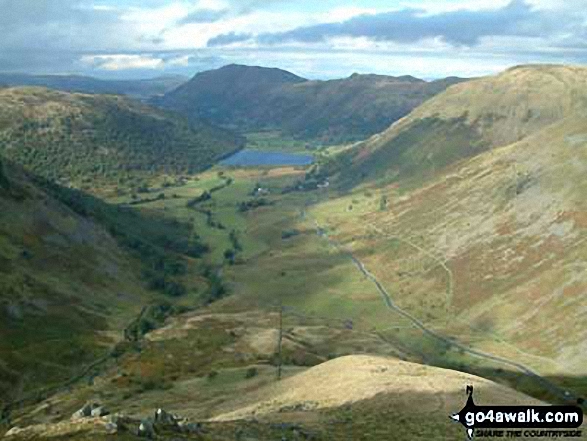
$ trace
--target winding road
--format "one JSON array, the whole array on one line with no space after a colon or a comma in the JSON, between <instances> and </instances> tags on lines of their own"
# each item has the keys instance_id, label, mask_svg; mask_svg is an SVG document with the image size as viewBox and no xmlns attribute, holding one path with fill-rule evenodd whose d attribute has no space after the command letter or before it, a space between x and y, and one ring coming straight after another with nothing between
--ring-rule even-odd
<instances>
[{"instance_id":1,"label":"winding road","mask_svg":"<svg viewBox=\"0 0 587 441\"><path fill-rule=\"evenodd\" d=\"M393 300L390 294L374 275L368 269L353 253L347 250L338 242L330 237L327 233L325 228L319 224L317 220L313 219L318 236L323 238L328 241L331 246L347 255L353 262L356 267L374 284L381 295L387 308L399 314L408 320L425 334L437 340L453 347L455 347L468 354L475 357L493 361L516 369L531 377L536 380L551 393L561 398L566 401L572 401L577 402L578 397L562 389L525 365L481 351L466 346L454 340L448 338L430 329L421 321L397 305ZM308 217L304 210L303 217Z\"/></svg>"}]
</instances>

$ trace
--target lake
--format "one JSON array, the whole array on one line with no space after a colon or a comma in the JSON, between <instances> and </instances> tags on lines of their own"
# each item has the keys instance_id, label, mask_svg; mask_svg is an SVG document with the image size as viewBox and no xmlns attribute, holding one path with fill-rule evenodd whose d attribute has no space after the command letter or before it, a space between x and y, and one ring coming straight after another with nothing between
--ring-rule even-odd
<instances>
[{"instance_id":1,"label":"lake","mask_svg":"<svg viewBox=\"0 0 587 441\"><path fill-rule=\"evenodd\" d=\"M249 150L245 149L240 151L220 162L221 165L226 166L246 167L265 166L304 166L311 165L314 161L311 155L285 153L281 152L263 151Z\"/></svg>"}]
</instances>

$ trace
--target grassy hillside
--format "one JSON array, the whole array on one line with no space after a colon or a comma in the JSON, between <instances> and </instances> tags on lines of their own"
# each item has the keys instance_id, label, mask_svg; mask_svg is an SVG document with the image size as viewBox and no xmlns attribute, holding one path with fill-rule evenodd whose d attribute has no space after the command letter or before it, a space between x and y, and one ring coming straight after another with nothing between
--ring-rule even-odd
<instances>
[{"instance_id":1,"label":"grassy hillside","mask_svg":"<svg viewBox=\"0 0 587 441\"><path fill-rule=\"evenodd\" d=\"M189 79L178 75L163 76L150 79L128 80L104 80L91 77L75 75L33 75L0 73L0 87L12 87L33 86L50 88L74 93L127 95L139 99L147 99L158 95L162 95L178 87Z\"/></svg>"},{"instance_id":2,"label":"grassy hillside","mask_svg":"<svg viewBox=\"0 0 587 441\"><path fill-rule=\"evenodd\" d=\"M353 165L345 169L342 179L347 187L365 180L385 177L396 180L404 177L429 175L463 158L471 157L484 151L518 141L566 117L587 109L587 69L579 67L555 66L517 66L495 76L483 78L456 85L423 104L407 116L349 153L346 160Z\"/></svg>"},{"instance_id":3,"label":"grassy hillside","mask_svg":"<svg viewBox=\"0 0 587 441\"><path fill-rule=\"evenodd\" d=\"M242 131L279 130L285 135L304 140L311 140L323 143L334 143L360 140L383 130L426 100L446 89L450 85L463 81L454 77L429 83L409 76L399 77L354 74L350 78L328 81L308 81L284 71L264 68L232 65L217 70L198 74L190 81L156 101L161 106L172 109L189 116L201 118Z\"/></svg>"},{"instance_id":4,"label":"grassy hillside","mask_svg":"<svg viewBox=\"0 0 587 441\"><path fill-rule=\"evenodd\" d=\"M359 258L389 291L397 305L435 329L468 345L528 366L579 396L587 395L584 343L587 337L583 324L587 287L587 280L582 270L585 259L584 242L587 237L585 193L586 134L587 121L584 116L570 116L516 143L495 149L449 166L418 188L405 181L353 193L317 207L314 212L321 224L328 225L333 235ZM457 368L468 369L459 359L459 351L453 349L447 354ZM404 337L406 341L413 341L412 333L405 331Z\"/></svg>"},{"instance_id":5,"label":"grassy hillside","mask_svg":"<svg viewBox=\"0 0 587 441\"><path fill-rule=\"evenodd\" d=\"M38 388L50 387L73 378L85 366L110 353L114 344L123 339L125 328L129 338L134 338L157 325L158 321L172 310L173 305L196 305L204 301L209 285L204 273L205 267L198 258L205 252L199 238L189 225L154 216L140 215L132 209L112 206L79 192L57 186L44 180L32 177L10 162L2 161L0 174L0 405L25 397ZM153 305L138 322L136 318L143 307Z\"/></svg>"},{"instance_id":6,"label":"grassy hillside","mask_svg":"<svg viewBox=\"0 0 587 441\"><path fill-rule=\"evenodd\" d=\"M348 78L328 81L310 81L293 85L276 92L270 99L268 104L271 114L267 119L289 135L302 139L315 139L328 144L362 140L387 128L391 124L407 114L423 102L461 80L451 79L436 81L430 83L411 77L393 77L378 75L360 75L356 74Z\"/></svg>"},{"instance_id":7,"label":"grassy hillside","mask_svg":"<svg viewBox=\"0 0 587 441\"><path fill-rule=\"evenodd\" d=\"M98 309L104 322L95 324L83 314L83 326L106 331L121 330L110 323L130 319L145 296L191 305L213 304L164 320L167 309L157 309L133 323L133 335L146 334L99 371L39 402L13 411L12 425L46 424L17 431L14 440L56 435L53 439L133 439L140 418L150 416L159 407L203 424L203 432L181 437L197 439L453 439L465 434L447 416L464 405L466 384L475 384L478 404L536 403L527 395L549 403L584 404L587 393L585 309L586 299L587 180L587 119L584 112L584 69L531 65L449 89L365 144L326 151L349 191L341 196L332 179L327 187L321 170L281 169L210 170L175 187L161 187L158 197L118 195L111 206L78 192L41 181L32 182L9 167L0 168L0 239L1 264L11 265L3 299L29 299L27 280L48 279L44 286L61 288L58 293L35 288L32 306L24 300L16 306L5 300L4 314L11 325L4 332L20 329L32 341L52 346L28 328L28 323L41 327L35 319L21 321L22 329L13 324L24 311L32 316L40 305L64 304L62 310L92 314ZM115 436L105 420L91 419L82 424L70 420L71 413L90 400L130 417ZM87 352L72 355L64 348L65 359L90 360L81 356L112 344L113 333L98 333L90 337ZM79 252L75 241L88 229L104 233ZM126 304L117 283L119 274L138 291ZM98 298L105 267L115 274L104 280L108 304L86 302ZM5 385L19 384L20 364L5 369ZM47 265L47 274L29 266L50 253ZM6 349L32 364L25 348L11 346ZM535 86L560 95L560 102L536 93ZM275 139L258 133L253 140L267 146ZM181 434L161 431L157 437L172 440ZM75 322L71 327L81 333L88 329ZM130 270L111 270L126 261ZM20 389L5 386L12 398ZM81 232L76 222L90 222ZM200 234L211 247L203 250ZM82 276L78 267L90 261ZM51 384L58 376L38 381ZM10 274L25 274L13 282ZM284 379L276 381L278 366ZM48 358L50 368L60 361Z\"/></svg>"},{"instance_id":8,"label":"grassy hillside","mask_svg":"<svg viewBox=\"0 0 587 441\"><path fill-rule=\"evenodd\" d=\"M203 124L191 124L184 120L119 96L70 94L39 88L10 88L0 90L0 153L38 174L47 178L77 185L91 182L96 179L118 182L128 177L158 173L192 173L206 168L225 155L239 148L241 142L235 136Z\"/></svg>"},{"instance_id":9,"label":"grassy hillside","mask_svg":"<svg viewBox=\"0 0 587 441\"><path fill-rule=\"evenodd\" d=\"M130 353L123 356L118 366L107 371L91 385L80 385L71 392L58 394L45 401L40 408L51 411L22 412L14 422L22 427L32 423L45 424L26 428L15 441L35 432L42 439L56 429L73 439L91 439L106 439L100 420L95 420L82 431L66 417L88 400L99 399L110 411L123 413L137 421L108 439L126 439L140 419L152 415L158 406L203 425L204 430L192 439L237 439L245 434L249 440L288 439L296 440L311 439L320 440L343 439L351 435L353 440L394 439L407 440L456 438L463 435L463 428L449 420L448 415L460 410L465 402L464 386L474 384L477 402L495 405L536 404L540 402L510 389L481 378L448 370L415 364L397 359L397 349L371 333L330 326L289 315L284 317L286 329L283 339L284 364L282 382L276 379L276 356L279 316L274 312L250 310L242 313L217 313L206 310L174 318L164 327L150 334L142 344L140 354ZM345 355L362 351L380 351L394 356ZM174 434L161 431L158 439L174 439ZM329 351L335 346L343 355L333 359Z\"/></svg>"},{"instance_id":10,"label":"grassy hillside","mask_svg":"<svg viewBox=\"0 0 587 441\"><path fill-rule=\"evenodd\" d=\"M258 118L267 111L264 103L271 92L285 85L305 82L306 80L291 73L280 69L253 67L238 65L229 65L219 69L198 73L189 81L163 97L154 101L155 103L193 118L199 118L208 120L220 125L228 126L232 128L249 128L259 123Z\"/></svg>"},{"instance_id":11,"label":"grassy hillside","mask_svg":"<svg viewBox=\"0 0 587 441\"><path fill-rule=\"evenodd\" d=\"M364 188L342 197L327 190L292 191L305 172L293 169L209 171L181 187L164 189L164 199L146 199L136 206L144 213L190 222L211 243L207 261L223 266L222 277L230 295L204 309L171 318L100 372L91 382L82 381L36 405L14 411L12 425L48 424L27 429L21 434L62 432L62 439L131 439L139 421L159 407L204 424L204 431L193 439L303 439L308 432L316 440L349 437L358 439L430 439L463 436L462 429L446 417L464 405L463 386L475 383L479 404L532 402L528 397L479 378L485 377L548 402L572 402L586 395L582 319L584 314L583 251L584 173L585 118L572 116L513 145L496 148L449 166L415 191L406 184ZM115 437L105 434L104 420L88 420L80 435L68 417L86 401L100 401L110 410L132 416L132 422ZM386 307L382 286L396 305L446 339L432 337L395 309ZM545 378L539 379L508 363L474 355L463 348L482 351L527 367ZM281 358L278 354L279 305L284 305ZM282 360L283 381L275 382L278 360ZM161 432L159 437L173 439L179 434ZM130 202L124 195L116 202Z\"/></svg>"}]
</instances>

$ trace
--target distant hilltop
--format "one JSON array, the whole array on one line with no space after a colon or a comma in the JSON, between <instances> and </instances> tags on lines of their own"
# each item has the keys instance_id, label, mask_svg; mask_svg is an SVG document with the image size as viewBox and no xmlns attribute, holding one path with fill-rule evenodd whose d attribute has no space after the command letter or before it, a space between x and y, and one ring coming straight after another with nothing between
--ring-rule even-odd
<instances>
[{"instance_id":1,"label":"distant hilltop","mask_svg":"<svg viewBox=\"0 0 587 441\"><path fill-rule=\"evenodd\" d=\"M427 82L408 75L397 77L371 74L365 75L354 74L344 79L324 81L311 81L281 69L231 64L219 69L199 73L186 83L161 97L153 100L155 104L193 118L199 118L218 125L243 132L275 129L295 138L330 143L361 140L383 130L422 103L451 85L464 81L456 78Z\"/></svg>"}]
</instances>

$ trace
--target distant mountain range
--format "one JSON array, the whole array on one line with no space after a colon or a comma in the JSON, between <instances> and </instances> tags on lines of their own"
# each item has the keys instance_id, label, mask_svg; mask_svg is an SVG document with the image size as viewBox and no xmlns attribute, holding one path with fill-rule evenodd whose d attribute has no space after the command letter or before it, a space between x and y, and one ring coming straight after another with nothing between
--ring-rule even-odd
<instances>
[{"instance_id":1,"label":"distant mountain range","mask_svg":"<svg viewBox=\"0 0 587 441\"><path fill-rule=\"evenodd\" d=\"M361 140L383 130L431 97L464 80L456 77L431 82L427 82L410 76L394 77L378 75L361 75L355 74L348 78L328 81L310 81L283 70L239 65L230 65L219 69L200 73L176 89L152 100L155 104L193 118L202 119L214 124L241 131L279 130L285 135L300 139L331 143Z\"/></svg>"},{"instance_id":2,"label":"distant mountain range","mask_svg":"<svg viewBox=\"0 0 587 441\"><path fill-rule=\"evenodd\" d=\"M127 80L105 80L87 76L71 75L35 75L4 73L0 73L0 87L35 86L45 87L70 92L75 92L93 94L110 94L127 95L139 99L145 99L164 94L176 88L189 79L180 75L163 76L151 79Z\"/></svg>"},{"instance_id":3,"label":"distant mountain range","mask_svg":"<svg viewBox=\"0 0 587 441\"><path fill-rule=\"evenodd\" d=\"M326 144L360 141L382 131L424 102L452 85L466 80L454 77L428 82L411 76L353 75L347 78L327 81L311 81L281 69L238 65L229 65L219 69L199 73L190 80L182 76L164 76L152 79L134 80L104 80L86 76L68 75L33 75L0 73L0 87L38 86L73 93L126 95L178 113L200 123L204 122L239 132L276 131L287 137Z\"/></svg>"}]
</instances>

